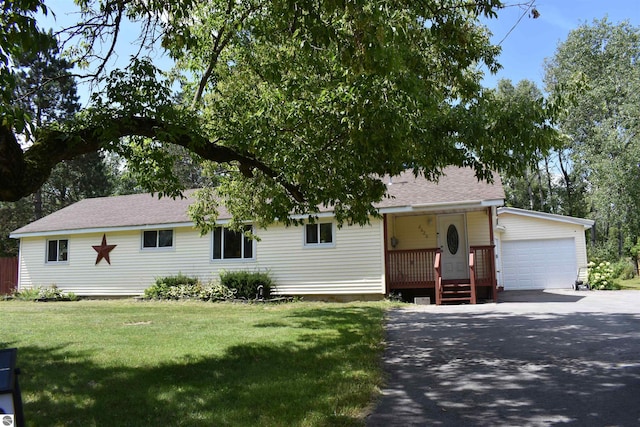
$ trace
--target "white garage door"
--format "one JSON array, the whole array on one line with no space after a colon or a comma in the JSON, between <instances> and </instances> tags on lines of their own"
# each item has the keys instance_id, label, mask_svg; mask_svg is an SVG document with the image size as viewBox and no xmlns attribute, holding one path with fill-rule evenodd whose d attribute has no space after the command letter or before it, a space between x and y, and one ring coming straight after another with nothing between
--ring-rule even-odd
<instances>
[{"instance_id":1,"label":"white garage door","mask_svg":"<svg viewBox=\"0 0 640 427\"><path fill-rule=\"evenodd\" d=\"M563 239L533 240L506 241L502 242L502 267L504 286L505 290L543 289L550 288L570 288L576 279L577 266L575 248L575 243L573 237Z\"/></svg>"}]
</instances>

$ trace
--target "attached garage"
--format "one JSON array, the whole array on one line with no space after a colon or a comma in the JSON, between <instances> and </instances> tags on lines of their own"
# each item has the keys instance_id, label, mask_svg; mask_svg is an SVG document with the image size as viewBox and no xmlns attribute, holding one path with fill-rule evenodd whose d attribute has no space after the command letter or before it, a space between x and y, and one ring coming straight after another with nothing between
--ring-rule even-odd
<instances>
[{"instance_id":1,"label":"attached garage","mask_svg":"<svg viewBox=\"0 0 640 427\"><path fill-rule=\"evenodd\" d=\"M578 269L587 264L585 231L593 226L593 221L589 220L550 214L513 208L499 208L497 234L498 240L498 284L506 290L518 290L564 288L570 288L575 281Z\"/></svg>"}]
</instances>

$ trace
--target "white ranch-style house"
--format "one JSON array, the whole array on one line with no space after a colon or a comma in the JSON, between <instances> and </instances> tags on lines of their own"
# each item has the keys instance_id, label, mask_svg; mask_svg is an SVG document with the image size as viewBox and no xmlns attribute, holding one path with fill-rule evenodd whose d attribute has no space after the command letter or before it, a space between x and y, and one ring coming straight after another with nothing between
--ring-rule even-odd
<instances>
[{"instance_id":1,"label":"white ranch-style house","mask_svg":"<svg viewBox=\"0 0 640 427\"><path fill-rule=\"evenodd\" d=\"M377 204L381 218L371 218L370 225L337 227L331 211L321 212L316 222L294 227L275 224L265 229L252 229L260 240L251 240L224 227L230 216L222 208L215 232L202 236L186 214L193 192L186 192L186 199L157 198L150 193L83 200L14 231L10 236L20 240L18 289L56 284L61 290L83 296L118 296L139 295L159 277L183 273L205 281L217 278L221 270L269 271L276 284L274 294L304 296L325 299L378 299L391 292L401 292L405 298L427 297L436 304L496 300L498 288L517 289L571 288L578 268L587 264L585 231L593 225L593 221L504 207L504 192L498 175L493 184L477 181L472 170L450 167L437 183L406 173L387 180L389 197Z\"/></svg>"}]
</instances>

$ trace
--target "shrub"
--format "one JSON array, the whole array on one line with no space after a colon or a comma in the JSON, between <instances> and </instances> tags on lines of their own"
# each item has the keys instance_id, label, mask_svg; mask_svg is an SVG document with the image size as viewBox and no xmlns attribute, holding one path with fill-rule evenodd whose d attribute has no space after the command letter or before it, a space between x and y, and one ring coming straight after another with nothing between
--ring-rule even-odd
<instances>
[{"instance_id":1,"label":"shrub","mask_svg":"<svg viewBox=\"0 0 640 427\"><path fill-rule=\"evenodd\" d=\"M261 284L263 287L263 294L266 299L268 297L273 286L273 282L269 274L265 272L258 272L236 271L234 272L224 272L220 274L220 283L230 289L235 290L235 294L237 298L255 299L258 292L258 288Z\"/></svg>"},{"instance_id":2,"label":"shrub","mask_svg":"<svg viewBox=\"0 0 640 427\"><path fill-rule=\"evenodd\" d=\"M176 276L169 276L156 279L155 284L144 290L144 298L166 300L197 299L208 301L215 301L228 300L234 298L234 292L227 287L219 283L212 282L204 285L196 278L180 274Z\"/></svg>"},{"instance_id":3,"label":"shrub","mask_svg":"<svg viewBox=\"0 0 640 427\"><path fill-rule=\"evenodd\" d=\"M74 301L78 299L74 293L65 293L58 288L57 285L54 284L47 287L36 287L16 292L15 297L20 300L27 301Z\"/></svg>"},{"instance_id":4,"label":"shrub","mask_svg":"<svg viewBox=\"0 0 640 427\"><path fill-rule=\"evenodd\" d=\"M24 289L20 291L16 291L14 295L15 295L15 298L20 300L27 301L34 301L38 299L39 297L39 288L37 287L33 287L35 288Z\"/></svg>"},{"instance_id":5,"label":"shrub","mask_svg":"<svg viewBox=\"0 0 640 427\"><path fill-rule=\"evenodd\" d=\"M210 283L202 289L201 299L209 301L223 301L233 299L235 296L235 292L231 289L224 285L217 283Z\"/></svg>"},{"instance_id":6,"label":"shrub","mask_svg":"<svg viewBox=\"0 0 640 427\"><path fill-rule=\"evenodd\" d=\"M607 290L620 289L620 286L615 281L614 271L611 263L607 261L603 261L598 264L590 261L589 266L588 283L592 289Z\"/></svg>"},{"instance_id":7,"label":"shrub","mask_svg":"<svg viewBox=\"0 0 640 427\"><path fill-rule=\"evenodd\" d=\"M144 290L144 297L152 299L179 299L193 297L198 295L200 290L199 288L200 284L197 278L193 277L189 277L179 273L177 276L170 276L157 278L155 284Z\"/></svg>"},{"instance_id":8,"label":"shrub","mask_svg":"<svg viewBox=\"0 0 640 427\"><path fill-rule=\"evenodd\" d=\"M635 271L634 266L630 260L622 259L617 262L612 264L614 278L619 278L625 280L632 279L635 275Z\"/></svg>"}]
</instances>

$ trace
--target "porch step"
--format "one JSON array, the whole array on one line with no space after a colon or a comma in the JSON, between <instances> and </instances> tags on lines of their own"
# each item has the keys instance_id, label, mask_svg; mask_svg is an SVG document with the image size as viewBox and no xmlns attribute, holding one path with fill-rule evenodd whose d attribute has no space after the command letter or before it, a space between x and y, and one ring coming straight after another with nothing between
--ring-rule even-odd
<instances>
[{"instance_id":1,"label":"porch step","mask_svg":"<svg viewBox=\"0 0 640 427\"><path fill-rule=\"evenodd\" d=\"M442 288L443 288L441 302L443 304L462 304L471 302L471 285L468 283L443 283Z\"/></svg>"}]
</instances>

